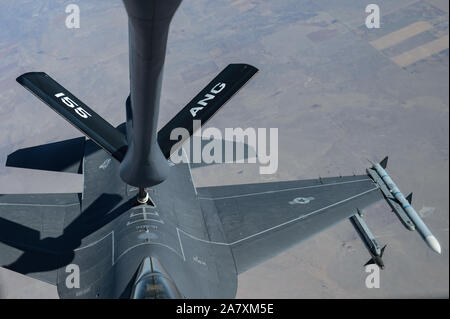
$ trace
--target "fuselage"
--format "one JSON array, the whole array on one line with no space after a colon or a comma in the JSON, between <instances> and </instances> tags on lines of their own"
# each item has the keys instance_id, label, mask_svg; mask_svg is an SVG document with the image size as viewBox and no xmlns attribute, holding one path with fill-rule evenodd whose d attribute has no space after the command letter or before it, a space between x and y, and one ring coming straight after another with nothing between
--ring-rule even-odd
<instances>
[{"instance_id":1,"label":"fuselage","mask_svg":"<svg viewBox=\"0 0 450 319\"><path fill-rule=\"evenodd\" d=\"M224 244L225 240L217 227L217 215L213 207L207 207L197 198L188 164L171 165L169 178L162 183L148 190L150 201L144 205L136 203L137 189L125 184L118 175L119 163L90 141L87 140L83 165L84 188L80 218L85 221L87 229L93 230L80 240L80 246L74 249L73 263L80 267L80 287L68 289L65 283L66 271L62 267L58 272L59 277L58 292L62 298L128 298L132 296L139 273L140 267L146 258L154 258L162 265L166 272L165 276L171 279L183 297L194 298L235 297L237 285L237 274L230 248ZM214 223L216 229L207 226Z\"/></svg>"}]
</instances>

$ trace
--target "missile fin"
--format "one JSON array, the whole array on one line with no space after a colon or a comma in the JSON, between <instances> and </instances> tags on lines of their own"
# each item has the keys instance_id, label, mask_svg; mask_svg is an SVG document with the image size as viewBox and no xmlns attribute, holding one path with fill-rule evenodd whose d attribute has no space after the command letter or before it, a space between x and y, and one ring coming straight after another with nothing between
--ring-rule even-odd
<instances>
[{"instance_id":1,"label":"missile fin","mask_svg":"<svg viewBox=\"0 0 450 319\"><path fill-rule=\"evenodd\" d=\"M411 192L406 198L406 199L409 203L410 205L412 202L412 197L413 193Z\"/></svg>"},{"instance_id":2,"label":"missile fin","mask_svg":"<svg viewBox=\"0 0 450 319\"><path fill-rule=\"evenodd\" d=\"M384 169L386 169L388 160L388 156L387 156L380 162L380 166Z\"/></svg>"},{"instance_id":3,"label":"missile fin","mask_svg":"<svg viewBox=\"0 0 450 319\"><path fill-rule=\"evenodd\" d=\"M387 244L383 246L381 250L380 257L381 259L383 256L384 252L387 245Z\"/></svg>"},{"instance_id":4,"label":"missile fin","mask_svg":"<svg viewBox=\"0 0 450 319\"><path fill-rule=\"evenodd\" d=\"M364 267L369 266L367 265L375 264L375 262L373 258L371 258L365 265L364 263Z\"/></svg>"}]
</instances>

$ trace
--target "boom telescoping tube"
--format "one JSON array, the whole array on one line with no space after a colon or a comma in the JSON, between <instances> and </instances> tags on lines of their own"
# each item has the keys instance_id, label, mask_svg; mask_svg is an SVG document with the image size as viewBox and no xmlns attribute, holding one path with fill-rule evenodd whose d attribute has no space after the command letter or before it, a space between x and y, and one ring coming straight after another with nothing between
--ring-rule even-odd
<instances>
[{"instance_id":1,"label":"boom telescoping tube","mask_svg":"<svg viewBox=\"0 0 450 319\"><path fill-rule=\"evenodd\" d=\"M380 176L392 194L397 200L401 205L404 210L415 225L417 230L424 239L430 248L436 252L440 254L442 250L438 241L423 221L415 210L411 205L406 199L402 193L383 168L380 164L376 163L373 167L377 172Z\"/></svg>"},{"instance_id":2,"label":"boom telescoping tube","mask_svg":"<svg viewBox=\"0 0 450 319\"><path fill-rule=\"evenodd\" d=\"M168 34L171 20L182 0L123 0L128 16L129 44L130 96L127 103L127 132L128 148L120 166L120 176L125 183L141 188L154 186L164 181L169 174L169 167L167 160L162 152L157 140L157 128L159 112L160 97Z\"/></svg>"}]
</instances>

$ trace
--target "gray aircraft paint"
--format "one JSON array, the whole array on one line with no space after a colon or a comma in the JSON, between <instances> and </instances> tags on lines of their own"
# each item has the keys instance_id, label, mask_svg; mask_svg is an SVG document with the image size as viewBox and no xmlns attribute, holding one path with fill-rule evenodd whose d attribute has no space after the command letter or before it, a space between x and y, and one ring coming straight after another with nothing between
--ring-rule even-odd
<instances>
[{"instance_id":1,"label":"gray aircraft paint","mask_svg":"<svg viewBox=\"0 0 450 319\"><path fill-rule=\"evenodd\" d=\"M57 285L59 295L64 298L110 298L129 297L141 262L149 256L155 257L163 265L183 296L188 298L235 297L238 274L323 229L355 213L355 207L364 207L382 198L377 186L366 176L341 177L318 180L284 182L194 189L188 164L182 163L171 167L171 174L166 181L148 190L155 207L135 204L137 189L125 184L119 177L119 162L113 158L106 169L98 168L111 156L91 141L86 141L83 157L84 190L81 198L77 194L57 195L2 195L0 199L2 265L28 275ZM80 289L67 289L65 265L71 263L80 266ZM291 200L300 196L317 198L308 205L290 205ZM28 219L29 210L41 209L43 219ZM43 263L37 263L34 258L39 258Z\"/></svg>"},{"instance_id":2,"label":"gray aircraft paint","mask_svg":"<svg viewBox=\"0 0 450 319\"><path fill-rule=\"evenodd\" d=\"M41 156L44 151L51 150L52 158L36 164L55 171L75 171L84 175L84 188L82 194L21 194L0 196L0 265L57 286L59 295L64 298L129 298L147 260L155 260L164 267L164 273L172 279L182 296L190 298L235 297L237 285L237 275L348 217L383 198L379 188L383 186L366 175L337 177L295 181L197 188L193 184L189 164L172 165L167 179L149 188L149 194L153 205L136 205L137 188L125 183L120 177L120 161L106 152L91 140L81 138L27 149ZM77 264L80 269L80 288L69 289L65 284L68 264ZM27 150L15 151L14 164L18 167L32 167L26 159ZM120 129L129 139L133 132L121 125ZM298 198L315 198L307 202L299 199L303 204L291 205ZM133 125L133 118L128 111L127 126ZM58 151L72 148L72 152Z\"/></svg>"}]
</instances>

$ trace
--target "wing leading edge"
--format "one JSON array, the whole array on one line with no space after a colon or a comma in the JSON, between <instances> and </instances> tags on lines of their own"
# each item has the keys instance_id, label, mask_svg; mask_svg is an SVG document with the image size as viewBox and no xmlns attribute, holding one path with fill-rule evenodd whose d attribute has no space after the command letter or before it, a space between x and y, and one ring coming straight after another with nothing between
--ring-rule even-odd
<instances>
[{"instance_id":1,"label":"wing leading edge","mask_svg":"<svg viewBox=\"0 0 450 319\"><path fill-rule=\"evenodd\" d=\"M382 199L382 195L377 184L366 175L297 181L198 188L198 195L204 210L215 210L221 222L221 229L211 229L211 232L220 231L230 246L234 257L238 273L242 273L252 267L278 254L305 239L355 214L358 209L362 209Z\"/></svg>"}]
</instances>

